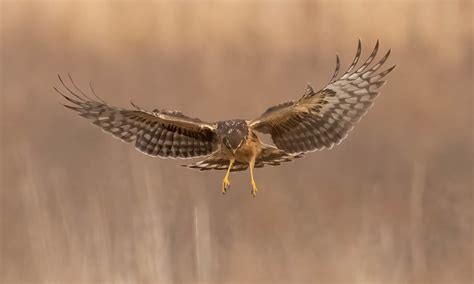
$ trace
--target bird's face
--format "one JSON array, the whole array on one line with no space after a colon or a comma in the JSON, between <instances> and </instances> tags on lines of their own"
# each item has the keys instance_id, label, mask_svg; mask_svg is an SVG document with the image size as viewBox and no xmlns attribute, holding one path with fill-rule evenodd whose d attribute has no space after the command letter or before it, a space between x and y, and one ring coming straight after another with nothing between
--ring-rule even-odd
<instances>
[{"instance_id":1,"label":"bird's face","mask_svg":"<svg viewBox=\"0 0 474 284\"><path fill-rule=\"evenodd\" d=\"M224 137L223 139L223 143L226 147L229 150L234 153L239 149L245 140L246 139L242 139L239 137ZM230 134L229 136L231 136Z\"/></svg>"},{"instance_id":2,"label":"bird's face","mask_svg":"<svg viewBox=\"0 0 474 284\"><path fill-rule=\"evenodd\" d=\"M230 152L234 153L243 145L247 138L248 132L247 123L243 120L231 120L227 121L219 122L218 129L218 134L221 138L222 143Z\"/></svg>"}]
</instances>

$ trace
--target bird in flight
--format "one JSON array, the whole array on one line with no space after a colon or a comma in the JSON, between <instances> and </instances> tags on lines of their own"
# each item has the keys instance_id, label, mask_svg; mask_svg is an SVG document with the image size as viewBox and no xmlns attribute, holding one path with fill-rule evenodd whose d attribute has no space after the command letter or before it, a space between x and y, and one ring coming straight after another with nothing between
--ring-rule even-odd
<instances>
[{"instance_id":1,"label":"bird in flight","mask_svg":"<svg viewBox=\"0 0 474 284\"><path fill-rule=\"evenodd\" d=\"M65 84L64 80L58 75L64 90L53 88L70 103L64 106L77 112L96 126L127 143L134 143L136 149L153 157L186 159L204 157L201 161L184 166L202 171L209 170L226 170L221 189L224 194L230 186L229 177L230 172L250 169L251 195L256 196L257 188L254 178L254 168L261 168L267 165L275 166L301 157L306 153L318 150L329 149L338 144L346 137L348 133L373 104L379 89L385 82L383 78L393 70L395 65L382 72L378 72L389 56L390 50L374 65L370 66L376 56L379 45L378 40L368 59L357 68L361 53L361 43L359 39L357 51L353 62L345 73L338 77L340 62L338 55L335 71L329 83L317 92L309 85L301 98L283 103L269 108L260 116L251 120L240 119L209 122L187 116L178 111L160 110L146 111L130 101L133 109L127 109L111 106L101 99L90 85L90 91L96 98L92 98L80 90L69 75L70 84ZM261 142L256 132L270 135L275 146L265 144Z\"/></svg>"}]
</instances>

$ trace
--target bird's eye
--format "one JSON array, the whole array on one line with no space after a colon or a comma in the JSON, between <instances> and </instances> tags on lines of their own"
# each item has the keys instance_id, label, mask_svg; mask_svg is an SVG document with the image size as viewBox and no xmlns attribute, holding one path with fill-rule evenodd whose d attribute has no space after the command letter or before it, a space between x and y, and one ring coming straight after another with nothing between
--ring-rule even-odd
<instances>
[{"instance_id":1,"label":"bird's eye","mask_svg":"<svg viewBox=\"0 0 474 284\"><path fill-rule=\"evenodd\" d=\"M230 149L231 147L228 139L226 138L224 138L223 141L224 145L228 148Z\"/></svg>"}]
</instances>

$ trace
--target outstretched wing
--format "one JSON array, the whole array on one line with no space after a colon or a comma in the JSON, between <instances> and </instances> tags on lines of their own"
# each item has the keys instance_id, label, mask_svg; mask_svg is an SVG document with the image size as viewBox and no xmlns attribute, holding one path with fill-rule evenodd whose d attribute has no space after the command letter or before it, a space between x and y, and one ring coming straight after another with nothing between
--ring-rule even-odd
<instances>
[{"instance_id":1,"label":"outstretched wing","mask_svg":"<svg viewBox=\"0 0 474 284\"><path fill-rule=\"evenodd\" d=\"M278 148L290 153L306 152L330 148L339 143L346 137L348 133L373 104L374 99L379 95L377 91L384 83L383 78L394 69L395 65L382 72L375 74L388 58L390 51L377 63L373 67L369 68L378 51L378 40L373 51L366 61L354 71L361 54L361 42L359 41L356 56L349 68L340 78L336 80L340 64L338 56L335 72L329 84L321 90L315 93L310 85L300 100L286 102L270 108L259 117L250 122L250 127L260 132L270 134L275 144Z\"/></svg>"},{"instance_id":2,"label":"outstretched wing","mask_svg":"<svg viewBox=\"0 0 474 284\"><path fill-rule=\"evenodd\" d=\"M60 82L69 94L68 96L55 87L54 89L64 97L71 105L64 105L68 108L78 112L80 116L84 117L92 121L92 124L111 134L124 142L129 143L135 142L135 147L143 153L153 156L176 158L191 158L209 155L217 150L217 138L214 124L207 123L195 118L190 118L176 111L156 110L149 112L141 109L131 102L134 109L130 110L110 106L97 96L91 86L91 90L97 99L92 99L79 89L69 75L74 90L66 85L59 75Z\"/></svg>"}]
</instances>

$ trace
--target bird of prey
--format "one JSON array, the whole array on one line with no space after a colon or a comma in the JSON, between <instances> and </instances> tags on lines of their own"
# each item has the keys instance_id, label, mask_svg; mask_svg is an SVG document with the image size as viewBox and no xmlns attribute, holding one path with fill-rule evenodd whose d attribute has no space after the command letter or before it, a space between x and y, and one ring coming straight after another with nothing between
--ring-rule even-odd
<instances>
[{"instance_id":1,"label":"bird of prey","mask_svg":"<svg viewBox=\"0 0 474 284\"><path fill-rule=\"evenodd\" d=\"M376 56L379 45L378 40L369 58L356 69L361 53L361 43L359 39L357 51L353 62L345 73L338 77L340 61L337 55L335 71L329 83L317 92L309 85L301 98L285 102L269 108L260 116L251 120L240 119L209 122L187 116L178 111L160 110L146 111L130 101L134 109L127 109L110 106L99 97L90 84L90 89L95 98L93 99L80 90L69 75L71 86L66 85L62 77L58 76L68 95L54 87L69 103L66 107L75 111L81 116L92 121L91 123L127 143L133 143L138 150L153 157L185 159L189 158L206 157L202 160L185 166L193 169L206 170L226 170L221 189L224 194L230 186L229 175L232 171L250 170L251 194L255 197L257 189L252 170L269 165L276 166L300 157L309 152L331 148L340 143L354 126L373 104L379 89L384 83L383 78L393 70L395 65L382 72L378 72L389 56L390 50L374 65L370 66ZM256 132L270 135L275 146L265 144L261 142Z\"/></svg>"}]
</instances>

